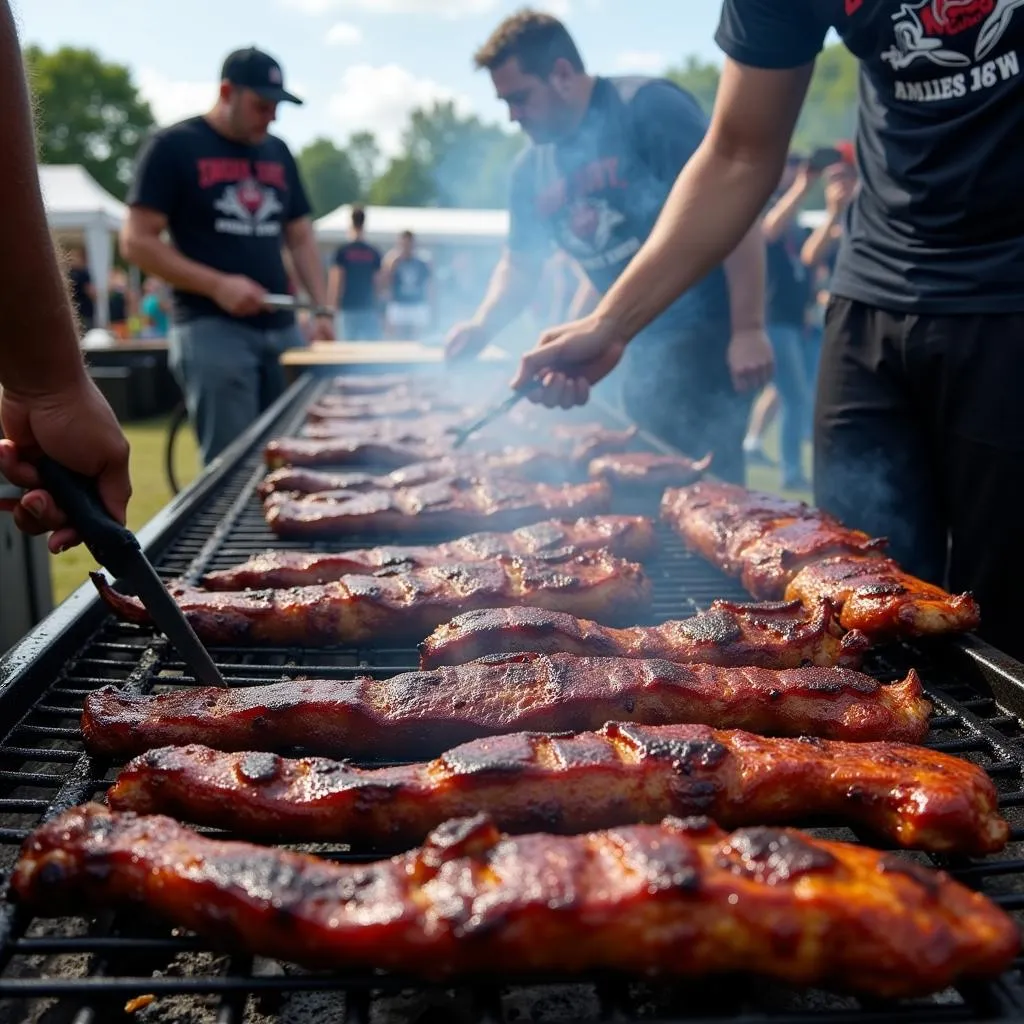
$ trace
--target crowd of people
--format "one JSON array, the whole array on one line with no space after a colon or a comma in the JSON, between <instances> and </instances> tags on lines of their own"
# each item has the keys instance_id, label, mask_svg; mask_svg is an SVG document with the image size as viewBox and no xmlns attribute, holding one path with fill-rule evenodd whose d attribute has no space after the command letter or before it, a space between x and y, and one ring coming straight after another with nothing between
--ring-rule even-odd
<instances>
[{"instance_id":1,"label":"crowd of people","mask_svg":"<svg viewBox=\"0 0 1024 1024\"><path fill-rule=\"evenodd\" d=\"M913 13L897 0L724 0L716 39L726 57L711 121L691 95L666 79L593 75L565 26L551 15L525 10L503 21L475 58L529 141L512 170L509 240L481 303L447 335L452 373L531 306L565 314L522 359L512 384L546 406L570 408L612 382L632 420L692 456L712 453L717 476L743 483L774 408L781 417L783 485L804 486L803 447L813 404L813 483L815 503L853 527L884 537L908 571L979 597L987 638L1013 653L1024 653L1014 611L1021 556L1013 521L1022 474L1024 420L1015 393L1017 359L1024 359L1024 215L1016 194L1024 86L1015 55L1024 45L1024 20L1006 8L956 22L903 24ZM284 89L280 64L251 48L228 57L212 111L161 131L148 143L135 174L121 255L173 288L172 355L207 462L250 423L280 387L279 352L299 340L293 314L268 307L267 297L290 286L283 251L313 306L312 335L426 330L434 276L409 235L388 255L367 252L360 222L325 274L316 249L305 192L288 147L268 132L280 102L301 102ZM7 223L1 215L5 259L20 261L28 238L38 240L32 302L17 290L28 260L2 280L18 296L7 338L47 336L48 346L0 345L4 442L0 442L0 471L28 490L14 510L19 525L37 532L56 528L53 546L74 540L32 471L30 454L41 449L98 478L111 510L123 518L127 486L125 442L80 372L48 370L74 333L70 307L52 291L59 280L35 187ZM791 139L819 52L833 30L861 62L861 104L855 149L791 157ZM13 25L3 2L0 111L15 150L0 203L24 192L32 156L30 121ZM817 177L824 177L827 215L808 237L796 230L796 215ZM57 320L43 332L32 308ZM552 266L561 279L545 290Z\"/></svg>"}]
</instances>

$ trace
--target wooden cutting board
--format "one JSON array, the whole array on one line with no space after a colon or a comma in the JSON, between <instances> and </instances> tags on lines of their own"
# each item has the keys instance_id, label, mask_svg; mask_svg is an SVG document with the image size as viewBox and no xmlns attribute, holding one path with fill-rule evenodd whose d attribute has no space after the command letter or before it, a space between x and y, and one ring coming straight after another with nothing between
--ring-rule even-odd
<instances>
[{"instance_id":1,"label":"wooden cutting board","mask_svg":"<svg viewBox=\"0 0 1024 1024\"><path fill-rule=\"evenodd\" d=\"M391 366L400 365L436 365L444 362L444 351L442 346L427 345L414 341L376 341L372 342L314 342L309 347L288 350L281 356L282 366L298 369L352 365L364 366L371 365ZM511 355L494 345L487 347L481 354L480 359L485 362L505 362L511 360Z\"/></svg>"}]
</instances>

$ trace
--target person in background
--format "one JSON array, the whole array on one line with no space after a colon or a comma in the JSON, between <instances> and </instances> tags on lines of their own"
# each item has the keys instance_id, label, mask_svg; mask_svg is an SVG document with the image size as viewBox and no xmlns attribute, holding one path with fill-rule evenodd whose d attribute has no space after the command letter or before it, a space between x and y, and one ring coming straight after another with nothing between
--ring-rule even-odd
<instances>
[{"instance_id":1,"label":"person in background","mask_svg":"<svg viewBox=\"0 0 1024 1024\"><path fill-rule=\"evenodd\" d=\"M701 150L683 173L648 244L590 318L549 331L522 362L513 387L540 378L543 388L531 397L549 403L575 401L619 362L633 336L728 253L757 219L777 182L819 53L833 30L860 61L860 104L856 150L860 187L850 207L831 288L815 413L815 499L822 509L873 536L887 537L893 557L919 577L976 595L982 611L981 635L1012 654L1024 655L1020 592L1024 563L1018 515L1024 496L1024 412L1019 383L1024 377L1024 205L1020 201L1024 84L1017 55L1024 51L1024 15L1017 0L995 4L948 5L824 0L725 0L717 38L726 55L710 132Z\"/></svg>"},{"instance_id":2,"label":"person in background","mask_svg":"<svg viewBox=\"0 0 1024 1024\"><path fill-rule=\"evenodd\" d=\"M816 388L823 340L826 313L831 296L831 285L843 232L843 223L858 187L857 173L852 155L847 160L828 169L825 173L825 199L826 215L822 223L810 233L801 250L801 260L811 273L813 298L809 308L807 342L805 348L805 360L807 376L813 392ZM812 429L813 417L809 417L808 431Z\"/></svg>"},{"instance_id":3,"label":"person in background","mask_svg":"<svg viewBox=\"0 0 1024 1024\"><path fill-rule=\"evenodd\" d=\"M109 513L123 525L131 492L129 473L129 445L114 415L85 369L79 345L79 334L69 289L48 226L39 182L31 107L19 42L9 4L0 0L0 125L4 140L4 158L0 167L0 359L0 472L12 485L25 489L21 497L0 500L0 511L11 513L18 528L33 536L50 532L49 549L56 554L79 541L49 493L42 489L34 463L42 454L96 481L100 496Z\"/></svg>"},{"instance_id":4,"label":"person in background","mask_svg":"<svg viewBox=\"0 0 1024 1024\"><path fill-rule=\"evenodd\" d=\"M384 286L388 294L387 317L389 336L395 338L415 339L430 326L433 318L433 276L429 264L417 255L414 233L407 230L400 235L397 246L385 257L383 268Z\"/></svg>"},{"instance_id":5,"label":"person in background","mask_svg":"<svg viewBox=\"0 0 1024 1024\"><path fill-rule=\"evenodd\" d=\"M525 10L503 22L476 55L476 65L489 71L498 97L508 104L510 116L533 141L519 157L512 176L510 233L506 252L494 272L488 294L470 322L455 327L448 338L448 356L453 360L471 357L521 314L537 291L550 252L560 248L583 269L595 293L609 291L651 231L679 171L697 150L708 123L695 98L667 80L642 77L607 78L590 75L566 26L550 15ZM772 355L764 330L764 245L757 232L751 232L730 257L709 270L638 339L623 370L622 397L626 412L637 424L695 458L713 452L716 475L740 483L746 478L742 447L752 391L760 389L771 375ZM571 405L588 397L589 385L559 395L556 404Z\"/></svg>"},{"instance_id":6,"label":"person in background","mask_svg":"<svg viewBox=\"0 0 1024 1024\"><path fill-rule=\"evenodd\" d=\"M149 275L143 284L143 296L140 306L140 312L145 324L145 333L148 338L166 338L169 332L171 304L165 282L155 275Z\"/></svg>"},{"instance_id":7,"label":"person in background","mask_svg":"<svg viewBox=\"0 0 1024 1024\"><path fill-rule=\"evenodd\" d=\"M128 281L127 275L120 267L115 267L111 270L108 280L108 317L109 329L116 336L122 338L127 336L127 324L131 314Z\"/></svg>"},{"instance_id":8,"label":"person in background","mask_svg":"<svg viewBox=\"0 0 1024 1024\"><path fill-rule=\"evenodd\" d=\"M284 391L285 379L278 359L285 350L305 344L292 311L268 309L267 294L288 294L290 284L281 249L287 246L297 274L316 307L315 336L328 341L333 337L334 310L327 307L324 274L310 216L310 206L293 157L285 143L268 133L280 102L301 102L284 88L281 66L269 55L251 47L231 53L224 62L217 101L210 112L159 131L144 147L128 196L129 214L121 235L121 254L148 274L157 274L174 288L174 322L169 337L171 367L181 385L205 463L209 464Z\"/></svg>"},{"instance_id":9,"label":"person in background","mask_svg":"<svg viewBox=\"0 0 1024 1024\"><path fill-rule=\"evenodd\" d=\"M73 306L77 313L82 332L85 333L92 329L95 323L95 310L96 288L87 264L86 253L81 247L74 247L68 252L69 265L68 274L71 290L71 295Z\"/></svg>"},{"instance_id":10,"label":"person in background","mask_svg":"<svg viewBox=\"0 0 1024 1024\"><path fill-rule=\"evenodd\" d=\"M775 380L756 402L743 446L748 463L770 463L763 450L763 435L777 408L781 408L781 440L782 486L784 490L804 490L810 487L803 468L803 445L812 397L806 370L804 333L807 307L811 295L810 274L801 261L801 250L806 232L799 226L797 219L804 202L819 176L810 170L807 160L798 154L790 154L780 183L762 223L767 259L767 324L775 361Z\"/></svg>"},{"instance_id":11,"label":"person in background","mask_svg":"<svg viewBox=\"0 0 1024 1024\"><path fill-rule=\"evenodd\" d=\"M379 300L382 260L380 252L365 240L365 210L355 205L351 212L350 241L337 249L328 276L327 305L339 311L336 333L338 337L348 341L378 340L381 335Z\"/></svg>"}]
</instances>

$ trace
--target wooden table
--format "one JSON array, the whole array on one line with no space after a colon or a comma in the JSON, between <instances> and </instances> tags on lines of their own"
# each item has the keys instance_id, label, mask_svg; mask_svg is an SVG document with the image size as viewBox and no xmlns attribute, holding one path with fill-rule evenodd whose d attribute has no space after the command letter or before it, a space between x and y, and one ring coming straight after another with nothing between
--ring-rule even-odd
<instances>
[{"instance_id":1,"label":"wooden table","mask_svg":"<svg viewBox=\"0 0 1024 1024\"><path fill-rule=\"evenodd\" d=\"M444 365L444 348L413 341L375 341L371 342L314 342L310 346L286 351L280 359L290 382L304 372L335 372L347 368L365 372L377 369L390 372L421 370ZM481 362L489 364L511 363L511 355L494 345L487 347L479 357Z\"/></svg>"}]
</instances>

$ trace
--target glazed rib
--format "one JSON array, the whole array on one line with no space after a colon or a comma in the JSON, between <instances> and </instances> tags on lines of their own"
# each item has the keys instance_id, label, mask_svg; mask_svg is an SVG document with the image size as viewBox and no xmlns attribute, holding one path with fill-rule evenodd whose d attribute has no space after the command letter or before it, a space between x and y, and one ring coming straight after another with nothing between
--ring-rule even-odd
<instances>
[{"instance_id":1,"label":"glazed rib","mask_svg":"<svg viewBox=\"0 0 1024 1024\"><path fill-rule=\"evenodd\" d=\"M647 452L634 452L608 455L595 459L590 463L588 471L591 478L604 480L617 489L621 489L628 493L633 488L658 488L686 486L701 478L710 468L712 461L710 454L698 462L681 455L670 455Z\"/></svg>"},{"instance_id":2,"label":"glazed rib","mask_svg":"<svg viewBox=\"0 0 1024 1024\"><path fill-rule=\"evenodd\" d=\"M107 686L87 696L81 725L88 749L95 754L122 757L169 745L197 743L227 751L261 749L284 752L300 747L312 754L370 759L435 757L454 744L512 731L582 731L598 729L611 720L653 725L687 723L744 729L766 735L809 735L860 742L872 740L919 742L927 732L930 708L914 671L899 683L883 684L868 676L843 668L808 668L782 671L673 664L666 662L523 654L493 656L467 665L398 675L386 680L300 680L227 690L207 687L138 697Z\"/></svg>"},{"instance_id":3,"label":"glazed rib","mask_svg":"<svg viewBox=\"0 0 1024 1024\"><path fill-rule=\"evenodd\" d=\"M945 633L970 631L980 625L980 612L976 601L968 594L952 595L943 589L906 573L890 558L860 558L848 556L830 558L805 566L793 579L787 589L787 597L810 604L827 595L840 609L840 621L844 628L861 630L873 637L918 637Z\"/></svg>"},{"instance_id":4,"label":"glazed rib","mask_svg":"<svg viewBox=\"0 0 1024 1024\"><path fill-rule=\"evenodd\" d=\"M810 739L769 739L740 731L717 731L703 725L648 726L610 723L597 732L562 735L519 733L474 741L448 751L432 762L366 770L323 758L286 759L269 753L223 753L201 746L159 748L137 758L121 772L107 799L113 809L162 814L251 836L291 841L334 841L392 849L407 849L447 820L480 812L490 815L502 830L519 833L537 830L568 834L635 823L656 823L664 817L706 814L723 827L790 823L821 816L862 827L896 845L942 853L982 855L1003 849L1010 830L998 810L995 786L982 769L965 760L915 746L887 743L853 744Z\"/></svg>"},{"instance_id":5,"label":"glazed rib","mask_svg":"<svg viewBox=\"0 0 1024 1024\"><path fill-rule=\"evenodd\" d=\"M488 609L465 613L434 631L420 646L422 669L465 663L490 654L525 652L642 659L657 658L681 664L701 663L722 666L755 666L772 669L796 668L805 665L858 667L869 644L860 632L845 633L839 626L830 602L822 601L809 617L802 603L747 605L717 600L707 612L685 620L667 622L658 626L615 629L566 614L529 607Z\"/></svg>"},{"instance_id":6,"label":"glazed rib","mask_svg":"<svg viewBox=\"0 0 1024 1024\"><path fill-rule=\"evenodd\" d=\"M561 486L495 477L480 480L448 479L413 487L353 494L335 499L323 494L294 498L284 495L270 495L265 504L265 518L272 531L280 537L318 537L377 532L402 535L421 535L442 530L455 535L482 528L508 530L554 516L587 516L606 512L612 503L609 485L600 482Z\"/></svg>"},{"instance_id":7,"label":"glazed rib","mask_svg":"<svg viewBox=\"0 0 1024 1024\"><path fill-rule=\"evenodd\" d=\"M336 491L363 491L388 490L422 484L453 477L478 477L491 475L514 476L529 480L564 482L571 468L561 456L534 448L508 448L491 453L476 453L448 456L401 467L383 476L352 472L346 473L333 473L289 467L270 472L258 488L263 498L275 492L296 493L314 493Z\"/></svg>"},{"instance_id":8,"label":"glazed rib","mask_svg":"<svg viewBox=\"0 0 1024 1024\"><path fill-rule=\"evenodd\" d=\"M113 907L154 914L232 948L317 968L380 968L438 979L479 974L573 973L605 969L640 974L698 975L750 969L783 981L896 997L941 990L958 979L995 976L1008 968L1020 945L1016 922L985 898L948 877L891 854L817 839L796 831L757 827L726 834L707 819L676 819L579 836L503 836L484 815L445 823L422 846L389 861L355 865L335 864L303 854L202 837L169 818L118 814L94 804L66 812L28 837L11 882L18 902L37 914L59 915Z\"/></svg>"},{"instance_id":9,"label":"glazed rib","mask_svg":"<svg viewBox=\"0 0 1024 1024\"><path fill-rule=\"evenodd\" d=\"M412 569L401 567L381 570L372 575L350 575L327 585L224 593L177 585L170 589L200 638L211 644L249 643L312 646L374 642L418 642L464 608L528 604L560 610L573 609L601 621L627 622L647 611L651 598L650 584L641 567L598 550L561 561L498 557L487 563L451 563ZM116 613L128 621L148 623L150 619L138 599L115 592L99 573L92 576L103 598Z\"/></svg>"},{"instance_id":10,"label":"glazed rib","mask_svg":"<svg viewBox=\"0 0 1024 1024\"><path fill-rule=\"evenodd\" d=\"M391 468L448 456L453 453L453 434L425 437L406 427L392 427L386 435L373 433L368 427L350 436L324 439L304 437L276 439L267 445L265 459L269 469L276 469L285 466L333 466L372 465ZM535 436L543 440L548 451L574 463L583 465L602 454L626 449L635 437L636 430L615 431L585 424L581 425L555 425ZM507 448L508 429L497 425L489 431L476 435L471 443L479 449L493 448L498 451Z\"/></svg>"},{"instance_id":11,"label":"glazed rib","mask_svg":"<svg viewBox=\"0 0 1024 1024\"><path fill-rule=\"evenodd\" d=\"M233 591L249 589L274 589L330 583L352 574L371 574L383 569L415 569L454 563L490 562L499 557L525 557L564 562L578 554L601 550L632 561L645 561L658 549L653 524L648 518L633 516L599 516L571 521L548 520L507 533L476 533L445 543L428 546L389 546L332 553L268 551L232 568L210 573L201 581L208 590Z\"/></svg>"},{"instance_id":12,"label":"glazed rib","mask_svg":"<svg viewBox=\"0 0 1024 1024\"><path fill-rule=\"evenodd\" d=\"M845 527L826 514L804 504L722 483L705 481L686 488L667 491L662 502L662 514L689 546L727 573L740 577L748 590L759 598L801 599L811 608L824 598L832 601L845 628L863 630L871 639L968 631L980 622L979 608L970 595L954 595L908 574L884 554L885 541Z\"/></svg>"}]
</instances>

